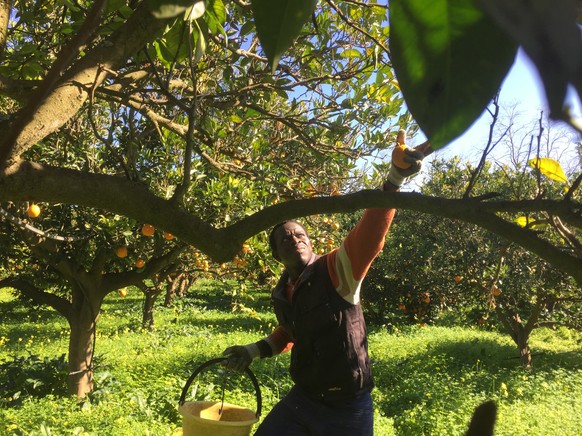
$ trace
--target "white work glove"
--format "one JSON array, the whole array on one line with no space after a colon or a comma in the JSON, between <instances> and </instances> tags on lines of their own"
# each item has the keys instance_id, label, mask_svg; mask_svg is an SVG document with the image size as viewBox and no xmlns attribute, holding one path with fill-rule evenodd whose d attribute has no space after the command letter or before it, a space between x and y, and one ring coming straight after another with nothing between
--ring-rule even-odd
<instances>
[{"instance_id":1,"label":"white work glove","mask_svg":"<svg viewBox=\"0 0 582 436\"><path fill-rule=\"evenodd\" d=\"M244 372L249 367L253 360L260 357L260 351L258 346L254 343L242 346L238 345L229 347L221 354L228 359L222 362L222 365L230 369L240 372Z\"/></svg>"},{"instance_id":2,"label":"white work glove","mask_svg":"<svg viewBox=\"0 0 582 436\"><path fill-rule=\"evenodd\" d=\"M424 158L424 154L417 150L409 148L404 150L407 156L403 160L411 166L407 168L400 168L392 162L387 178L388 182L397 187L400 187L406 179L417 175L421 171L422 165L422 161Z\"/></svg>"},{"instance_id":3,"label":"white work glove","mask_svg":"<svg viewBox=\"0 0 582 436\"><path fill-rule=\"evenodd\" d=\"M423 152L428 151L430 155L430 144L428 141L412 149L406 146L406 130L400 129L397 134L396 145L392 152L391 161L391 166L386 181L398 189L404 183L405 179L412 177L420 172L425 155Z\"/></svg>"}]
</instances>

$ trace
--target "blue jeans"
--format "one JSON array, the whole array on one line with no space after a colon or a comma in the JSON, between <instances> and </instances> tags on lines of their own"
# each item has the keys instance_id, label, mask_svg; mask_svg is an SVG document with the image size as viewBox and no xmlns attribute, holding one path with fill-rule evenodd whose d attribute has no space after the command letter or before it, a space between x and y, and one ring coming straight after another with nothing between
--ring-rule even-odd
<instances>
[{"instance_id":1,"label":"blue jeans","mask_svg":"<svg viewBox=\"0 0 582 436\"><path fill-rule=\"evenodd\" d=\"M301 435L318 436L373 436L373 407L371 395L367 392L353 400L337 405L332 406L310 398L295 385L290 391L271 411L265 418L255 433L255 436L297 436Z\"/></svg>"}]
</instances>

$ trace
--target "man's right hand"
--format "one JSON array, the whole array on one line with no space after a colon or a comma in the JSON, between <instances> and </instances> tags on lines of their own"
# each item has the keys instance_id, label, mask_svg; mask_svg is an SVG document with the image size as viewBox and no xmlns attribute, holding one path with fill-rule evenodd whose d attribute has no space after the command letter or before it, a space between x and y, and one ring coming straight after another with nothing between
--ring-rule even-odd
<instances>
[{"instance_id":1,"label":"man's right hand","mask_svg":"<svg viewBox=\"0 0 582 436\"><path fill-rule=\"evenodd\" d=\"M226 367L233 370L240 372L244 372L249 366L255 357L253 352L254 351L249 348L254 346L256 349L256 344L251 344L244 346L236 345L227 348L222 354L226 359L221 364Z\"/></svg>"}]
</instances>

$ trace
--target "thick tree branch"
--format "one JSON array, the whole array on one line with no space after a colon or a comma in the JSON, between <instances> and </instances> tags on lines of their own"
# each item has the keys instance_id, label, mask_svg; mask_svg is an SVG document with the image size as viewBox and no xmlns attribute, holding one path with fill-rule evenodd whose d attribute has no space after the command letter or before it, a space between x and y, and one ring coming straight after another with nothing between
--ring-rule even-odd
<instances>
[{"instance_id":1,"label":"thick tree branch","mask_svg":"<svg viewBox=\"0 0 582 436\"><path fill-rule=\"evenodd\" d=\"M123 287L133 285L140 288L144 287L143 278L150 278L175 262L180 255L187 247L185 244L180 244L163 255L149 260L146 264L142 271L133 270L116 273L109 273L104 275L101 286L100 292L103 299L107 294Z\"/></svg>"},{"instance_id":2,"label":"thick tree branch","mask_svg":"<svg viewBox=\"0 0 582 436\"><path fill-rule=\"evenodd\" d=\"M8 31L8 26L12 4L12 0L0 0L0 59L4 59L4 51L6 46Z\"/></svg>"},{"instance_id":3,"label":"thick tree branch","mask_svg":"<svg viewBox=\"0 0 582 436\"><path fill-rule=\"evenodd\" d=\"M25 151L40 140L57 130L73 116L77 113L86 100L92 87L99 86L107 76L109 71L113 70L135 53L146 43L154 38L159 30L163 29L168 20L157 20L149 11L148 2L141 2L132 15L126 20L125 24L114 32L111 37L95 48L89 51L75 64L68 70L66 74L50 87L43 87L43 97L46 89L51 90L46 97L41 99L34 111L28 112L34 114L34 123L26 123L22 129L17 129L19 133L18 137L10 141L4 139L4 156L0 163L8 166L17 161L19 156ZM8 132L0 130L0 136L5 138ZM37 104L30 99L31 105Z\"/></svg>"},{"instance_id":4,"label":"thick tree branch","mask_svg":"<svg viewBox=\"0 0 582 436\"><path fill-rule=\"evenodd\" d=\"M569 274L582 286L582 260L541 238L533 231L519 226L498 216L498 212L543 212L580 221L581 204L551 200L507 201L482 202L472 199L448 199L424 196L416 193L390 193L368 190L346 195L289 201L266 208L226 228L217 229L196 216L164 199L157 197L142 184L125 180L120 177L86 173L25 162L21 162L0 175L0 201L15 201L33 198L49 202L74 204L108 210L121 215L150 223L175 235L182 241L198 248L219 263L234 258L245 240L286 219L301 217L323 213L344 213L372 207L402 208L472 223L517 244L534 253L556 267Z\"/></svg>"},{"instance_id":5,"label":"thick tree branch","mask_svg":"<svg viewBox=\"0 0 582 436\"><path fill-rule=\"evenodd\" d=\"M48 305L58 312L68 320L70 319L72 306L68 300L51 293L43 291L27 281L16 277L8 277L0 280L0 288L5 288L10 287L15 289L38 304L44 305Z\"/></svg>"},{"instance_id":6,"label":"thick tree branch","mask_svg":"<svg viewBox=\"0 0 582 436\"><path fill-rule=\"evenodd\" d=\"M16 146L17 139L25 128L33 121L37 111L43 104L47 96L54 91L55 86L60 79L63 73L70 65L78 54L81 48L90 38L100 23L101 14L106 4L106 0L98 0L94 4L80 30L64 48L59 54L39 87L34 90L31 94L27 104L11 127L8 135L4 136L3 141L0 145L0 167L4 164L9 157Z\"/></svg>"}]
</instances>

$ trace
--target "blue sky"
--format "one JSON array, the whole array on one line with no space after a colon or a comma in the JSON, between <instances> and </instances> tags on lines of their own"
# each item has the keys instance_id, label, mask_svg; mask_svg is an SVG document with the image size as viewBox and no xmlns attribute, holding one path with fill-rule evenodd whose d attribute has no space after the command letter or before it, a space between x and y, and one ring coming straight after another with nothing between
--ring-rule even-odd
<instances>
[{"instance_id":1,"label":"blue sky","mask_svg":"<svg viewBox=\"0 0 582 436\"><path fill-rule=\"evenodd\" d=\"M531 112L533 118L538 118L540 110L546 108L543 87L531 62L524 53L520 50L511 69L503 83L500 94L500 104L501 108L508 108L517 104L521 110ZM464 134L446 147L446 151L447 155L459 155L464 157L468 157L475 146L484 145L488 134L491 117L486 111Z\"/></svg>"},{"instance_id":2,"label":"blue sky","mask_svg":"<svg viewBox=\"0 0 582 436\"><path fill-rule=\"evenodd\" d=\"M534 120L538 118L542 109L547 116L548 111L543 86L535 68L527 56L520 49L513 65L502 85L500 96L500 106L502 111L517 105L520 112L524 114L524 119L530 119ZM446 156L458 156L468 159L475 154L475 147L482 151L488 136L491 117L486 111L465 133L440 152L434 153L437 155L446 153ZM573 113L578 117L582 117L582 111L580 102L576 97L569 99L573 109Z\"/></svg>"}]
</instances>

